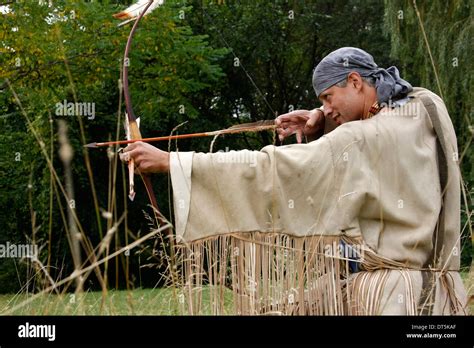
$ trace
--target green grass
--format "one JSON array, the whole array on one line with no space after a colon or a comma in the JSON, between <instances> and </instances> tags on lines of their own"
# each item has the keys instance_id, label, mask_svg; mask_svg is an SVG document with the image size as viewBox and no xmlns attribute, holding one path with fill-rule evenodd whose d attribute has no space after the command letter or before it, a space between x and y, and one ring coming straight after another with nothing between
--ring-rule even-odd
<instances>
[{"instance_id":1,"label":"green grass","mask_svg":"<svg viewBox=\"0 0 474 348\"><path fill-rule=\"evenodd\" d=\"M121 290L109 290L104 298L102 292L87 292L80 296L75 296L71 294L44 294L12 312L11 309L32 297L32 294L0 294L0 314L27 315L175 315L188 314L180 310L179 299L174 297L172 288L158 288L156 289L135 289L131 291ZM461 276L468 292L468 296L474 293L474 272L461 272ZM211 314L209 302L209 291L208 287L203 287L203 314ZM225 314L233 314L232 299L232 294L229 289L225 294ZM469 306L470 314L474 314L474 304L472 300Z\"/></svg>"},{"instance_id":2,"label":"green grass","mask_svg":"<svg viewBox=\"0 0 474 348\"><path fill-rule=\"evenodd\" d=\"M11 312L11 309L34 295L20 294L4 294L0 295L0 314L25 315L173 315L188 314L181 311L178 299L174 297L173 292L171 288L160 288L158 289L134 289L133 291L119 290L110 290L104 298L102 292L87 292L80 296L75 296L72 294L59 295L55 294L45 294L33 300L29 303ZM208 297L209 291L205 287L203 290L203 310L204 314L211 314ZM225 294L226 302L225 314L231 314L231 291Z\"/></svg>"},{"instance_id":3,"label":"green grass","mask_svg":"<svg viewBox=\"0 0 474 348\"><path fill-rule=\"evenodd\" d=\"M460 272L461 277L464 283L466 290L468 294L468 301L471 296L474 296L474 268L473 270L464 272ZM474 301L472 300L471 299L468 306L470 315L474 315Z\"/></svg>"}]
</instances>

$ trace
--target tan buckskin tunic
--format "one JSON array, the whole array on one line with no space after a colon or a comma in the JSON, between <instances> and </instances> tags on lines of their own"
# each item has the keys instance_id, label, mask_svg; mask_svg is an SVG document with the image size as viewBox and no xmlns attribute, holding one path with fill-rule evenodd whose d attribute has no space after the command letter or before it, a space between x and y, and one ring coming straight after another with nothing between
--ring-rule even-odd
<instances>
[{"instance_id":1,"label":"tan buckskin tunic","mask_svg":"<svg viewBox=\"0 0 474 348\"><path fill-rule=\"evenodd\" d=\"M352 308L347 309L347 314L417 314L430 304L420 300L423 284L421 271L433 249L433 232L437 224L442 201L437 160L436 136L430 119L423 104L418 97L422 94L428 95L436 105L448 150L447 156L449 180L444 198L445 216L445 233L441 259L434 274L436 278L435 298L431 314L456 314L465 312L466 293L459 274L460 258L460 186L457 143L453 126L443 101L435 94L425 89L415 88L408 103L401 107L385 110L370 119L345 123L330 133L311 143L276 147L267 145L260 151L237 151L210 153L171 153L171 174L174 196L175 224L178 241L190 242L207 237L236 232L277 232L299 237L312 235L362 237L366 247L382 258L391 260L405 267L390 270L362 271L351 275L350 279L354 287ZM373 287L380 288L376 297Z\"/></svg>"}]
</instances>

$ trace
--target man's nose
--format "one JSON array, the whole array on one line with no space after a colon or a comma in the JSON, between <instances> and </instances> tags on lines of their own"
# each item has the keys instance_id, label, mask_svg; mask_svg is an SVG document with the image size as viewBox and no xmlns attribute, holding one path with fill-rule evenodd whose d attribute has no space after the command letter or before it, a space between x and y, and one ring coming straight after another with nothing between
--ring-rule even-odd
<instances>
[{"instance_id":1,"label":"man's nose","mask_svg":"<svg viewBox=\"0 0 474 348\"><path fill-rule=\"evenodd\" d=\"M329 103L323 102L323 112L326 118L327 117L331 117L333 111L332 108Z\"/></svg>"}]
</instances>

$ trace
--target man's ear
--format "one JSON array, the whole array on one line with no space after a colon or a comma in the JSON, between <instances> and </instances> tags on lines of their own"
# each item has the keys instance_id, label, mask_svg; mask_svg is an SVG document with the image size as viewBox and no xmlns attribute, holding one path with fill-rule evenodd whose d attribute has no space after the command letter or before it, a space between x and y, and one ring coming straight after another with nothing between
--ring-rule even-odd
<instances>
[{"instance_id":1,"label":"man's ear","mask_svg":"<svg viewBox=\"0 0 474 348\"><path fill-rule=\"evenodd\" d=\"M359 91L362 89L363 80L362 79L361 75L357 72L351 72L348 76L348 84L353 87Z\"/></svg>"}]
</instances>

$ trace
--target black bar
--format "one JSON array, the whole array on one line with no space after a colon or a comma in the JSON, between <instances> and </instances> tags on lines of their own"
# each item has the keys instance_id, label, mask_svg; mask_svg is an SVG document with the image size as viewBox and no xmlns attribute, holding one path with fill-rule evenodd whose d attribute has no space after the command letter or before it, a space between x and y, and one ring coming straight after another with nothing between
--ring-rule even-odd
<instances>
[{"instance_id":1,"label":"black bar","mask_svg":"<svg viewBox=\"0 0 474 348\"><path fill-rule=\"evenodd\" d=\"M143 316L0 316L0 348L6 348L18 345L24 346L75 345L87 347L106 344L140 346L147 344L158 346L165 344L185 344L189 346L216 344L224 345L231 344L245 345L282 344L292 346L296 344L330 344L343 345L350 348L356 345L373 345L384 346L392 344L436 346L440 345L473 347L474 339L474 324L473 317L348 317L296 317L262 316L257 317L209 316L194 317L184 316L167 317ZM32 327L32 325L55 325L53 341L52 330L48 332L45 327ZM25 335L36 335L42 332L45 338L19 337L20 331ZM421 335L418 337L410 337L406 335Z\"/></svg>"}]
</instances>

